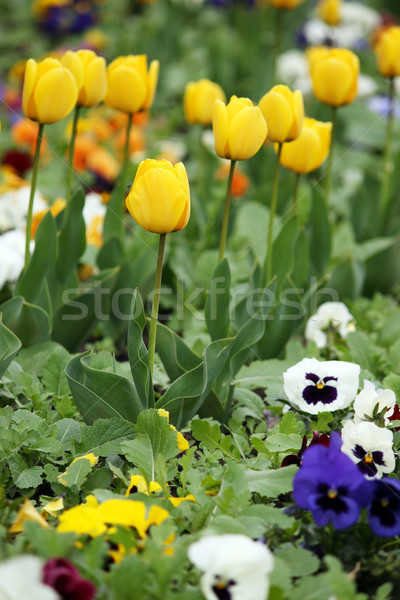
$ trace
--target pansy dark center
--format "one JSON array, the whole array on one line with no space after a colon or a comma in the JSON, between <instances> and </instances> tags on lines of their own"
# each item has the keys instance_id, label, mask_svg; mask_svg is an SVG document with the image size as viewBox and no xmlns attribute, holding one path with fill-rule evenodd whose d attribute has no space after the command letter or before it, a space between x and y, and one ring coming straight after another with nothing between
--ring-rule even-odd
<instances>
[{"instance_id":1,"label":"pansy dark center","mask_svg":"<svg viewBox=\"0 0 400 600\"><path fill-rule=\"evenodd\" d=\"M336 400L338 394L335 386L329 385L329 381L337 381L337 378L333 376L326 376L322 378L314 373L306 373L305 379L313 383L311 385L307 385L304 389L302 395L307 404L315 405L319 402L326 404L330 404Z\"/></svg>"},{"instance_id":2,"label":"pansy dark center","mask_svg":"<svg viewBox=\"0 0 400 600\"><path fill-rule=\"evenodd\" d=\"M331 487L324 483L320 483L318 486L318 493L320 494L317 500L317 504L324 510L330 510L337 514L339 514L343 512L347 512L348 508L345 499L347 495L347 488L344 486L338 486L337 488Z\"/></svg>"},{"instance_id":3,"label":"pansy dark center","mask_svg":"<svg viewBox=\"0 0 400 600\"><path fill-rule=\"evenodd\" d=\"M353 450L354 456L360 460L357 464L359 469L363 474L368 476L373 477L377 474L378 470L376 465L381 466L385 466L385 462L383 456L383 452L379 451L366 451L360 444L356 444Z\"/></svg>"},{"instance_id":4,"label":"pansy dark center","mask_svg":"<svg viewBox=\"0 0 400 600\"><path fill-rule=\"evenodd\" d=\"M398 517L400 506L400 500L395 489L394 491L386 484L384 488L383 485L379 486L371 503L370 511L372 516L378 518L382 526L390 528L396 524Z\"/></svg>"},{"instance_id":5,"label":"pansy dark center","mask_svg":"<svg viewBox=\"0 0 400 600\"><path fill-rule=\"evenodd\" d=\"M227 581L221 578L221 577L217 575L215 576L216 582L212 588L212 589L218 600L232 600L232 596L230 590L231 587L236 585L235 581L231 579Z\"/></svg>"}]
</instances>

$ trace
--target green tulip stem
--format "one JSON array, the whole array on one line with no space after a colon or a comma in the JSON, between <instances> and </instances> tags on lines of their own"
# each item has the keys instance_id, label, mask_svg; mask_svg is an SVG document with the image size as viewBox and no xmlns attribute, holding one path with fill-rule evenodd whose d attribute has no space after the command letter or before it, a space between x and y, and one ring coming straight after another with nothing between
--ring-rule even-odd
<instances>
[{"instance_id":1,"label":"green tulip stem","mask_svg":"<svg viewBox=\"0 0 400 600\"><path fill-rule=\"evenodd\" d=\"M392 150L394 116L393 103L395 90L394 83L394 77L389 77L389 107L387 117L386 136L384 152L383 167L383 175L380 194L380 204L383 217L386 217L390 177L393 166L391 154Z\"/></svg>"},{"instance_id":2,"label":"green tulip stem","mask_svg":"<svg viewBox=\"0 0 400 600\"><path fill-rule=\"evenodd\" d=\"M154 288L154 292L151 316L148 347L148 367L152 376L153 376L154 362L156 338L156 334L158 314L160 298L160 293L162 273L163 260L166 236L166 232L160 235L156 270Z\"/></svg>"},{"instance_id":3,"label":"green tulip stem","mask_svg":"<svg viewBox=\"0 0 400 600\"><path fill-rule=\"evenodd\" d=\"M296 216L297 214L297 207L299 191L300 173L295 173L295 179L294 186L293 199L292 212L292 216Z\"/></svg>"},{"instance_id":4,"label":"green tulip stem","mask_svg":"<svg viewBox=\"0 0 400 600\"><path fill-rule=\"evenodd\" d=\"M325 178L325 195L326 205L329 206L329 199L331 190L332 178L333 164L334 148L336 136L337 122L337 107L332 105L332 128L331 137L330 150L328 158L326 171Z\"/></svg>"},{"instance_id":5,"label":"green tulip stem","mask_svg":"<svg viewBox=\"0 0 400 600\"><path fill-rule=\"evenodd\" d=\"M267 286L271 279L272 273L272 251L273 231L277 200L278 192L279 177L280 165L280 160L282 149L282 143L279 143L277 152L275 168L273 180L273 186L270 209L269 226L268 230L267 243L266 270L266 276L265 283Z\"/></svg>"},{"instance_id":6,"label":"green tulip stem","mask_svg":"<svg viewBox=\"0 0 400 600\"><path fill-rule=\"evenodd\" d=\"M74 173L73 164L75 143L77 131L77 127L79 118L79 114L80 106L76 105L73 118L71 135L69 144L68 167L67 181L66 198L66 206L69 206L72 188L73 178Z\"/></svg>"},{"instance_id":7,"label":"green tulip stem","mask_svg":"<svg viewBox=\"0 0 400 600\"><path fill-rule=\"evenodd\" d=\"M34 198L36 187L40 153L40 150L43 136L44 124L40 122L39 129L36 144L33 166L29 201L27 218L26 231L25 256L25 264L24 269L26 270L28 266L30 258L30 246L31 236L32 218Z\"/></svg>"},{"instance_id":8,"label":"green tulip stem","mask_svg":"<svg viewBox=\"0 0 400 600\"><path fill-rule=\"evenodd\" d=\"M221 232L220 242L219 257L219 262L224 257L228 226L229 216L230 202L232 190L232 184L234 171L236 163L236 160L231 160L229 174L228 176L227 189L224 210L223 220Z\"/></svg>"},{"instance_id":9,"label":"green tulip stem","mask_svg":"<svg viewBox=\"0 0 400 600\"><path fill-rule=\"evenodd\" d=\"M125 169L129 159L129 150L130 136L132 123L133 115L131 112L129 115L128 113L128 119L126 131L126 137L124 149L124 161L123 168Z\"/></svg>"}]
</instances>

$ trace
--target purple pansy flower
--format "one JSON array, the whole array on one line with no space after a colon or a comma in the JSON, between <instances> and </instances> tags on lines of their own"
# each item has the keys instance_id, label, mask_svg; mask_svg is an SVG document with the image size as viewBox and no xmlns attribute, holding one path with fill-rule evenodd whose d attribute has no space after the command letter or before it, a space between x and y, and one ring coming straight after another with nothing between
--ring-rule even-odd
<instances>
[{"instance_id":1,"label":"purple pansy flower","mask_svg":"<svg viewBox=\"0 0 400 600\"><path fill-rule=\"evenodd\" d=\"M323 526L331 522L336 529L344 529L354 524L358 519L362 507L368 503L371 494L369 485L354 464L340 449L341 439L335 432L331 437L330 447L315 445L308 449L304 454L302 465L294 479L294 498L298 506L306 510L310 510L317 525Z\"/></svg>"},{"instance_id":2,"label":"purple pansy flower","mask_svg":"<svg viewBox=\"0 0 400 600\"><path fill-rule=\"evenodd\" d=\"M80 574L74 565L64 558L54 558L47 561L43 568L43 582L51 587L61 596L62 600L91 600L95 597L96 590L95 586L88 580L81 578Z\"/></svg>"},{"instance_id":3,"label":"purple pansy flower","mask_svg":"<svg viewBox=\"0 0 400 600\"><path fill-rule=\"evenodd\" d=\"M371 529L376 535L386 537L393 537L400 534L400 481L396 479L386 477L382 479L373 481L373 496L368 508L369 521Z\"/></svg>"}]
</instances>

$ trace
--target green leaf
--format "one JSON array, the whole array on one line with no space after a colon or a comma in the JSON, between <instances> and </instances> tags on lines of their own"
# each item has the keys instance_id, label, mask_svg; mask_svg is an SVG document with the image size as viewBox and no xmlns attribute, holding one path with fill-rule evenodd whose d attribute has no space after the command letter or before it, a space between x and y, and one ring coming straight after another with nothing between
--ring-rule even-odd
<instances>
[{"instance_id":1,"label":"green leaf","mask_svg":"<svg viewBox=\"0 0 400 600\"><path fill-rule=\"evenodd\" d=\"M107 209L104 221L103 232L103 238L106 243L111 236L117 237L123 244L124 236L124 218L126 188L127 176L126 169L122 169L121 173L117 181L107 205Z\"/></svg>"},{"instance_id":2,"label":"green leaf","mask_svg":"<svg viewBox=\"0 0 400 600\"><path fill-rule=\"evenodd\" d=\"M299 435L294 433L288 434L281 433L277 433L268 436L266 442L265 440L265 445L270 452L284 452L290 450L300 450L302 442L302 437Z\"/></svg>"},{"instance_id":3,"label":"green leaf","mask_svg":"<svg viewBox=\"0 0 400 600\"><path fill-rule=\"evenodd\" d=\"M250 365L242 367L235 379L236 385L247 389L253 389L262 388L267 390L268 397L279 398L285 398L283 387L283 372L293 365L292 361L272 359L264 361L253 361Z\"/></svg>"},{"instance_id":4,"label":"green leaf","mask_svg":"<svg viewBox=\"0 0 400 600\"><path fill-rule=\"evenodd\" d=\"M160 416L154 408L141 412L138 418L135 429L135 438L130 441L123 442L121 450L131 462L141 469L146 475L148 481L154 480L155 476L156 460L161 454L166 461L180 453L177 443L177 432L171 428L166 417Z\"/></svg>"},{"instance_id":5,"label":"green leaf","mask_svg":"<svg viewBox=\"0 0 400 600\"><path fill-rule=\"evenodd\" d=\"M111 453L117 454L121 453L121 443L134 438L134 429L131 423L117 419L99 419L91 426L85 425L81 426L80 433L81 441L75 443L75 451L79 454L85 454L92 453L98 456L106 457Z\"/></svg>"},{"instance_id":6,"label":"green leaf","mask_svg":"<svg viewBox=\"0 0 400 600\"><path fill-rule=\"evenodd\" d=\"M129 360L132 378L142 405L143 409L154 407L154 394L150 371L148 368L148 352L143 340L143 334L146 324L146 319L142 300L139 291L135 290L131 308L132 319L129 321L128 332L128 339L127 343Z\"/></svg>"},{"instance_id":7,"label":"green leaf","mask_svg":"<svg viewBox=\"0 0 400 600\"><path fill-rule=\"evenodd\" d=\"M201 358L190 349L186 344L183 339L165 325L158 323L157 328L157 338L156 343L157 352L161 359L169 378L173 381L188 371L190 371L202 363Z\"/></svg>"},{"instance_id":8,"label":"green leaf","mask_svg":"<svg viewBox=\"0 0 400 600\"><path fill-rule=\"evenodd\" d=\"M329 261L331 250L331 229L329 221L328 210L322 188L315 184L312 189L312 204L310 216L310 259L315 271L316 275L320 277L324 274Z\"/></svg>"},{"instance_id":9,"label":"green leaf","mask_svg":"<svg viewBox=\"0 0 400 600\"><path fill-rule=\"evenodd\" d=\"M79 491L86 480L88 476L92 469L92 466L89 460L85 458L82 458L78 460L69 465L65 473L62 474L62 482L65 486L70 488L76 486Z\"/></svg>"},{"instance_id":10,"label":"green leaf","mask_svg":"<svg viewBox=\"0 0 400 600\"><path fill-rule=\"evenodd\" d=\"M17 487L22 489L31 488L36 488L41 485L43 469L39 466L29 467L28 466L20 455L15 454L7 460L14 483Z\"/></svg>"},{"instance_id":11,"label":"green leaf","mask_svg":"<svg viewBox=\"0 0 400 600\"><path fill-rule=\"evenodd\" d=\"M356 299L361 293L365 277L365 269L363 265L352 256L347 258L336 266L333 271L329 280L326 285L327 288L332 288L337 291L340 299Z\"/></svg>"},{"instance_id":12,"label":"green leaf","mask_svg":"<svg viewBox=\"0 0 400 600\"><path fill-rule=\"evenodd\" d=\"M228 260L224 257L218 264L213 274L205 307L205 317L208 331L212 341L225 338L228 333L230 322L229 310L231 275Z\"/></svg>"},{"instance_id":13,"label":"green leaf","mask_svg":"<svg viewBox=\"0 0 400 600\"><path fill-rule=\"evenodd\" d=\"M58 254L55 267L58 280L63 284L67 281L72 271L76 269L79 258L82 256L86 246L86 231L83 210L85 202L85 196L83 190L79 189L74 193L70 199L69 205L64 211L64 219L58 242Z\"/></svg>"},{"instance_id":14,"label":"green leaf","mask_svg":"<svg viewBox=\"0 0 400 600\"><path fill-rule=\"evenodd\" d=\"M108 315L105 311L105 304L111 293L113 284L117 275L119 269L117 268L110 270L101 273L93 279L92 289L80 295L77 289L67 290L64 294L63 304L59 308L54 316L53 329L53 339L61 344L70 351L75 351L81 342L87 338L99 319L108 319Z\"/></svg>"},{"instance_id":15,"label":"green leaf","mask_svg":"<svg viewBox=\"0 0 400 600\"><path fill-rule=\"evenodd\" d=\"M39 524L32 521L25 521L24 526L25 535L30 547L35 554L45 559L50 559L56 557L61 557L68 556L74 544L77 537L76 533L58 533L55 529L49 528L44 528Z\"/></svg>"},{"instance_id":16,"label":"green leaf","mask_svg":"<svg viewBox=\"0 0 400 600\"><path fill-rule=\"evenodd\" d=\"M32 346L49 340L50 332L50 323L48 314L40 307L26 302L22 296L16 296L0 305L0 311L3 315L3 321L6 327L14 333L20 340L24 347Z\"/></svg>"},{"instance_id":17,"label":"green leaf","mask_svg":"<svg viewBox=\"0 0 400 600\"><path fill-rule=\"evenodd\" d=\"M274 470L254 471L256 470L247 470L246 477L249 488L252 492L256 492L263 496L275 498L282 494L292 491L293 487L293 478L298 469L295 465L290 465L290 466Z\"/></svg>"},{"instance_id":18,"label":"green leaf","mask_svg":"<svg viewBox=\"0 0 400 600\"><path fill-rule=\"evenodd\" d=\"M126 378L117 374L92 368L90 364L91 352L87 352L74 358L66 365L66 375L73 399L85 422L91 425L97 418L108 418L117 417L134 423L142 408L141 403L134 384Z\"/></svg>"},{"instance_id":19,"label":"green leaf","mask_svg":"<svg viewBox=\"0 0 400 600\"><path fill-rule=\"evenodd\" d=\"M276 294L278 295L285 282L286 276L291 274L293 270L295 253L294 252L295 243L297 239L298 227L298 217L291 217L287 223L285 223L276 239L274 240L272 252L272 275L276 276L277 284Z\"/></svg>"},{"instance_id":20,"label":"green leaf","mask_svg":"<svg viewBox=\"0 0 400 600\"><path fill-rule=\"evenodd\" d=\"M219 425L215 424L211 425L208 421L198 419L194 419L191 424L192 436L198 441L202 442L207 449L212 450L218 449L225 455L235 460L237 459L228 449L221 444L221 434Z\"/></svg>"},{"instance_id":21,"label":"green leaf","mask_svg":"<svg viewBox=\"0 0 400 600\"><path fill-rule=\"evenodd\" d=\"M107 578L110 591L110 595L109 600L149 600L149 591L154 581L154 575L150 570L150 565L137 554L129 554L121 563L112 565Z\"/></svg>"},{"instance_id":22,"label":"green leaf","mask_svg":"<svg viewBox=\"0 0 400 600\"><path fill-rule=\"evenodd\" d=\"M55 350L51 355L47 363L43 368L42 375L42 383L46 391L51 393L52 395L59 396L68 395L69 389L65 373L65 368L71 357L70 353L61 346L57 346Z\"/></svg>"},{"instance_id":23,"label":"green leaf","mask_svg":"<svg viewBox=\"0 0 400 600\"><path fill-rule=\"evenodd\" d=\"M26 301L34 304L38 301L42 288L42 284L49 269L55 262L57 255L57 231L55 221L50 211L48 211L41 221L38 227L35 238L35 248L28 265L17 285L16 294L24 297Z\"/></svg>"},{"instance_id":24,"label":"green leaf","mask_svg":"<svg viewBox=\"0 0 400 600\"><path fill-rule=\"evenodd\" d=\"M232 341L231 339L226 339L213 342L206 348L203 362L192 370L185 373L173 382L155 406L158 408L164 408L169 411L171 422L179 429L183 427L200 409L208 396L215 381L228 358ZM218 411L218 405L214 408Z\"/></svg>"},{"instance_id":25,"label":"green leaf","mask_svg":"<svg viewBox=\"0 0 400 600\"><path fill-rule=\"evenodd\" d=\"M3 324L2 319L2 313L0 313L0 378L5 373L9 365L21 347L21 342L15 334Z\"/></svg>"},{"instance_id":26,"label":"green leaf","mask_svg":"<svg viewBox=\"0 0 400 600\"><path fill-rule=\"evenodd\" d=\"M319 568L320 562L316 555L310 551L300 547L296 547L292 544L282 544L277 550L276 555L289 566L292 577L298 577L310 575L316 572Z\"/></svg>"}]
</instances>

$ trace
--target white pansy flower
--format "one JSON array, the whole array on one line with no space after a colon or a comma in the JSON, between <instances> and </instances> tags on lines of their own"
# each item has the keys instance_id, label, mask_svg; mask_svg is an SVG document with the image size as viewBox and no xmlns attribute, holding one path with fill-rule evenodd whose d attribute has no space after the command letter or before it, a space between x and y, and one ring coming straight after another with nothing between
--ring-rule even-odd
<instances>
[{"instance_id":1,"label":"white pansy flower","mask_svg":"<svg viewBox=\"0 0 400 600\"><path fill-rule=\"evenodd\" d=\"M312 85L311 81L309 63L305 52L295 49L291 49L279 55L277 59L277 75L278 79L286 83L291 87L295 89L299 89L304 95L311 93L312 89Z\"/></svg>"},{"instance_id":2,"label":"white pansy flower","mask_svg":"<svg viewBox=\"0 0 400 600\"><path fill-rule=\"evenodd\" d=\"M384 474L393 472L395 466L395 456L393 450L393 434L390 430L379 427L373 423L364 421L356 424L352 421L347 421L344 426L341 433L343 442L341 449L344 453L348 455L366 477L371 478L381 478Z\"/></svg>"},{"instance_id":3,"label":"white pansy flower","mask_svg":"<svg viewBox=\"0 0 400 600\"><path fill-rule=\"evenodd\" d=\"M321 362L314 358L306 358L301 361L283 373L284 390L289 401L294 407L311 414L327 411L334 411L346 408L352 403L358 391L360 366L356 364L343 361L327 361Z\"/></svg>"},{"instance_id":4,"label":"white pansy flower","mask_svg":"<svg viewBox=\"0 0 400 600\"><path fill-rule=\"evenodd\" d=\"M203 573L201 580L201 588L206 600L219 600L223 598L227 600L264 600L268 597L269 585L268 574L272 571L274 562L272 554L266 546L251 539L244 535L236 534L227 534L223 535L211 535L203 538L189 546L188 551L189 558Z\"/></svg>"},{"instance_id":5,"label":"white pansy flower","mask_svg":"<svg viewBox=\"0 0 400 600\"><path fill-rule=\"evenodd\" d=\"M16 229L25 230L28 211L30 192L30 186L26 185L14 190L10 190L0 195L0 230ZM48 209L48 204L41 193L37 190L34 195L33 214Z\"/></svg>"},{"instance_id":6,"label":"white pansy flower","mask_svg":"<svg viewBox=\"0 0 400 600\"><path fill-rule=\"evenodd\" d=\"M86 195L83 211L83 215L86 226L86 236L87 244L100 247L102 244L102 237L105 214L106 214L106 207L102 200L101 196L98 194L93 192Z\"/></svg>"},{"instance_id":7,"label":"white pansy flower","mask_svg":"<svg viewBox=\"0 0 400 600\"><path fill-rule=\"evenodd\" d=\"M353 317L343 302L326 302L320 306L315 314L311 316L307 322L305 330L305 336L307 340L316 342L317 347L322 348L326 346L328 342L326 331L331 328L339 333L342 338L345 338L350 331L354 331Z\"/></svg>"},{"instance_id":8,"label":"white pansy flower","mask_svg":"<svg viewBox=\"0 0 400 600\"><path fill-rule=\"evenodd\" d=\"M0 265L0 290L6 282L15 282L18 278L24 266L25 246L25 234L19 230L13 230L0 235L0 254L1 258ZM31 241L30 248L32 252L34 245L34 241Z\"/></svg>"},{"instance_id":9,"label":"white pansy flower","mask_svg":"<svg viewBox=\"0 0 400 600\"><path fill-rule=\"evenodd\" d=\"M390 425L390 418L394 413L396 402L396 398L395 394L392 390L388 389L385 390L381 389L376 390L374 385L366 379L364 382L364 387L356 397L354 403L354 412L355 410L354 421L356 424L364 421L369 421L373 418L374 412L382 413L385 409L384 418L385 425Z\"/></svg>"},{"instance_id":10,"label":"white pansy flower","mask_svg":"<svg viewBox=\"0 0 400 600\"><path fill-rule=\"evenodd\" d=\"M17 557L9 559L0 564L0 600L60 600L59 595L50 587L42 583L42 575L43 561L37 557L30 555L21 555Z\"/></svg>"}]
</instances>

